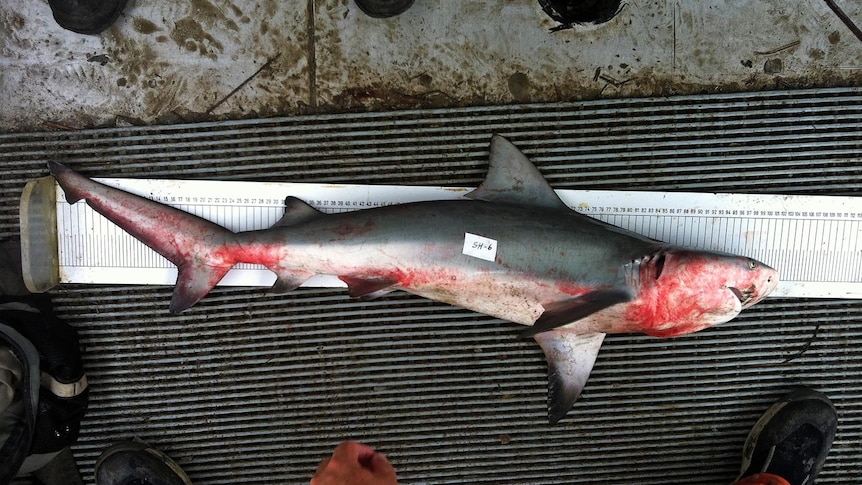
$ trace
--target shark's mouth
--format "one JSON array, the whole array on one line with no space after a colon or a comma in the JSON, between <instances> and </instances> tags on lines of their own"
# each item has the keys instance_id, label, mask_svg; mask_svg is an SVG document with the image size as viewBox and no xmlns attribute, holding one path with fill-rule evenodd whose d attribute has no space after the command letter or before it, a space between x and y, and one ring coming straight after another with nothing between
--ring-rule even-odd
<instances>
[{"instance_id":1,"label":"shark's mouth","mask_svg":"<svg viewBox=\"0 0 862 485\"><path fill-rule=\"evenodd\" d=\"M747 307L748 305L752 304L754 289L754 285L744 290L740 290L734 287L727 287L737 298L740 302L743 308Z\"/></svg>"}]
</instances>

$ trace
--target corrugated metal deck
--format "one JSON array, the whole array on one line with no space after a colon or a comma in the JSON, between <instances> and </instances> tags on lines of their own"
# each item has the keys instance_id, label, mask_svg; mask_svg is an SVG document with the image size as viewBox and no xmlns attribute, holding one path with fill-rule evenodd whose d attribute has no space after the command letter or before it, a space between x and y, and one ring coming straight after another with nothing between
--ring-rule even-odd
<instances>
[{"instance_id":1,"label":"corrugated metal deck","mask_svg":"<svg viewBox=\"0 0 862 485\"><path fill-rule=\"evenodd\" d=\"M519 326L400 293L372 302L353 302L340 289L303 289L284 296L270 296L260 289L218 289L182 316L167 314L171 288L66 286L53 291L59 314L80 329L92 388L91 408L74 451L89 482L96 455L114 441L135 436L157 445L179 461L197 483L304 483L336 442L349 438L362 440L389 454L403 483L555 483L724 484L734 478L741 446L749 427L772 401L796 384L812 385L834 398L841 419L837 440L818 484L856 483L862 479L862 302L769 299L724 326L672 340L624 335L608 337L583 397L567 419L555 426L547 425L545 363L538 345L518 339ZM0 238L17 237L17 199L25 181L45 174L45 160L64 160L90 176L107 176L475 185L483 178L490 133L503 133L526 151L555 187L839 194L858 194L862 188L862 88L835 89L297 117L183 125L0 135L0 165L3 169Z\"/></svg>"}]
</instances>

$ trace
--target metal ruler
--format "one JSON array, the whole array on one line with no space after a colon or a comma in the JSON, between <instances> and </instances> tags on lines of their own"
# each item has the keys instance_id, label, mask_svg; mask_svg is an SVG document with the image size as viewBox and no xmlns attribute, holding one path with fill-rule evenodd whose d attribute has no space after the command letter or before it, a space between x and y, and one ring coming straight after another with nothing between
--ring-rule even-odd
<instances>
[{"instance_id":1,"label":"metal ruler","mask_svg":"<svg viewBox=\"0 0 862 485\"><path fill-rule=\"evenodd\" d=\"M646 236L685 247L722 251L749 256L776 268L782 280L772 297L862 298L862 198L848 197L652 192L558 190L559 197L576 211ZM311 184L220 181L111 179L100 181L209 219L234 231L270 228L282 215L285 196L292 195L327 213L357 210L414 201L459 199L472 189L445 187ZM172 285L177 273L173 265L82 203L68 205L60 188L54 185L55 200L39 201L30 196L28 211L45 204L56 213L56 281L50 283L132 284ZM232 269L220 284L236 286L271 286L276 276L261 266L242 264ZM305 286L345 286L336 277L323 275L310 279ZM31 239L25 248L53 247ZM22 239L43 237L36 231ZM22 222L27 217L22 199Z\"/></svg>"}]
</instances>

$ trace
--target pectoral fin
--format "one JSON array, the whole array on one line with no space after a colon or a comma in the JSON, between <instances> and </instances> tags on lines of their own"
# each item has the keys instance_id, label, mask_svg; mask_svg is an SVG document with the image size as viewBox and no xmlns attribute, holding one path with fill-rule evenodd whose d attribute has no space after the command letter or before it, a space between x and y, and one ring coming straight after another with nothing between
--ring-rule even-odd
<instances>
[{"instance_id":1,"label":"pectoral fin","mask_svg":"<svg viewBox=\"0 0 862 485\"><path fill-rule=\"evenodd\" d=\"M549 395L548 399L549 419L550 424L555 424L566 415L579 397L591 372L605 335L604 333L597 333L581 335L562 330L553 330L536 335L535 339L544 351L548 365L548 387Z\"/></svg>"},{"instance_id":2,"label":"pectoral fin","mask_svg":"<svg viewBox=\"0 0 862 485\"><path fill-rule=\"evenodd\" d=\"M348 292L351 297L355 298L359 298L363 300L370 300L382 296L395 290L395 281L384 279L367 279L355 278L347 276L338 277L348 285Z\"/></svg>"},{"instance_id":3,"label":"pectoral fin","mask_svg":"<svg viewBox=\"0 0 862 485\"><path fill-rule=\"evenodd\" d=\"M576 321L616 304L633 300L633 293L626 287L592 291L574 298L544 305L545 310L532 326L522 332L522 337L530 337Z\"/></svg>"}]
</instances>

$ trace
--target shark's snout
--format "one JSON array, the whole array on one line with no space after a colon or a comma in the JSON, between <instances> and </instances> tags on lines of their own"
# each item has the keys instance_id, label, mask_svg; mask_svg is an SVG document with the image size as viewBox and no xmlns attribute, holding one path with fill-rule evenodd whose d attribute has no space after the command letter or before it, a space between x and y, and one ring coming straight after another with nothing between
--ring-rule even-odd
<instances>
[{"instance_id":1,"label":"shark's snout","mask_svg":"<svg viewBox=\"0 0 862 485\"><path fill-rule=\"evenodd\" d=\"M770 269L770 274L764 278L761 284L753 283L746 288L727 287L736 297L740 302L743 310L762 300L774 290L778 283L777 273Z\"/></svg>"}]
</instances>

